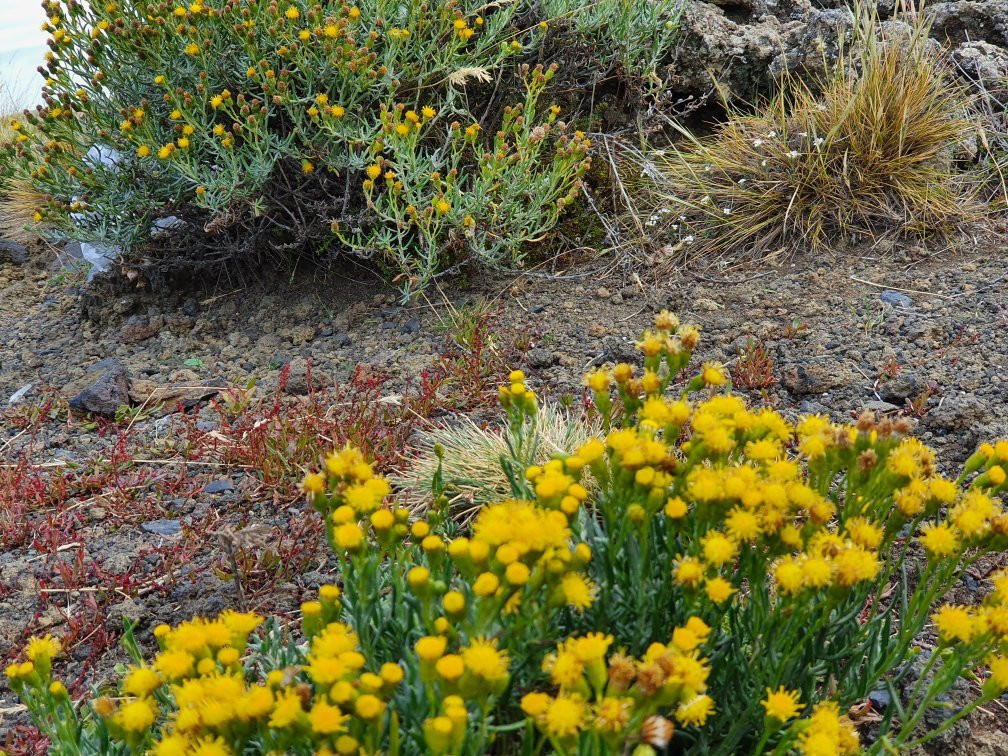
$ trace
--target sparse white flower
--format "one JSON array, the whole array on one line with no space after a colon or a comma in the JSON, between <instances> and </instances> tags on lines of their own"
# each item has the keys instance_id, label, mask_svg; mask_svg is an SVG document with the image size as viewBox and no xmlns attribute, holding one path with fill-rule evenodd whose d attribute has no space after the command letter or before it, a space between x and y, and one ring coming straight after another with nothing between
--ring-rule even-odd
<instances>
[{"instance_id":1,"label":"sparse white flower","mask_svg":"<svg viewBox=\"0 0 1008 756\"><path fill-rule=\"evenodd\" d=\"M753 145L758 148L759 147L764 143L764 140L758 138L753 141Z\"/></svg>"},{"instance_id":2,"label":"sparse white flower","mask_svg":"<svg viewBox=\"0 0 1008 756\"><path fill-rule=\"evenodd\" d=\"M694 241L694 236L692 235L687 235L684 239L684 241L688 244L692 244Z\"/></svg>"},{"instance_id":3,"label":"sparse white flower","mask_svg":"<svg viewBox=\"0 0 1008 756\"><path fill-rule=\"evenodd\" d=\"M799 154L797 151L793 150L788 153L788 157L792 159L793 159L797 158Z\"/></svg>"},{"instance_id":4,"label":"sparse white flower","mask_svg":"<svg viewBox=\"0 0 1008 756\"><path fill-rule=\"evenodd\" d=\"M774 138L777 136L776 131L771 130L767 135L767 138Z\"/></svg>"},{"instance_id":5,"label":"sparse white flower","mask_svg":"<svg viewBox=\"0 0 1008 756\"><path fill-rule=\"evenodd\" d=\"M724 215L730 215L732 211L730 207L724 207L723 210Z\"/></svg>"}]
</instances>

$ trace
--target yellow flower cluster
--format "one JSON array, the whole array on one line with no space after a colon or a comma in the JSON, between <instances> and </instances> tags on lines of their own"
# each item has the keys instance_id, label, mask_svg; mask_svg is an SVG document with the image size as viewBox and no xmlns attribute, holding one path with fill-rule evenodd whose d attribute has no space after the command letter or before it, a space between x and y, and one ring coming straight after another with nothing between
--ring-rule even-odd
<instances>
[{"instance_id":1,"label":"yellow flower cluster","mask_svg":"<svg viewBox=\"0 0 1008 756\"><path fill-rule=\"evenodd\" d=\"M7 666L5 673L13 689L20 690L24 685L41 684L48 684L51 672L51 661L62 653L61 642L50 635L29 638L24 651L25 660L19 663L13 663Z\"/></svg>"},{"instance_id":2,"label":"yellow flower cluster","mask_svg":"<svg viewBox=\"0 0 1008 756\"><path fill-rule=\"evenodd\" d=\"M676 628L669 644L653 643L638 661L621 652L608 654L614 637L600 633L570 638L558 644L557 651L545 658L542 667L558 690L556 695L540 692L527 693L522 699L521 708L560 751L570 749L584 731L596 735L611 748L618 750L626 743L648 738L644 733L645 725L654 728L656 712L672 710L683 726L703 726L714 711L714 701L706 692L709 667L699 652L711 630L699 617L691 617L683 627ZM665 740L671 735L671 723L665 727Z\"/></svg>"},{"instance_id":3,"label":"yellow flower cluster","mask_svg":"<svg viewBox=\"0 0 1008 756\"><path fill-rule=\"evenodd\" d=\"M162 756L180 756L193 753L220 755L236 753L233 747L255 736L263 743L282 750L295 742L312 742L319 753L348 754L375 748L381 737L389 697L405 675L399 664L387 663L375 672L365 671L366 661L359 649L357 637L346 625L336 622L318 623L337 611L338 588L324 585L318 601L305 606L305 629L311 644L303 666L268 671L262 680L249 679L241 663L249 633L263 621L257 615L226 612L213 620L195 619L171 628L160 626L155 631L162 649L150 666L133 666L122 679L122 699L99 698L94 706L113 736L136 747L149 743L150 752Z\"/></svg>"},{"instance_id":4,"label":"yellow flower cluster","mask_svg":"<svg viewBox=\"0 0 1008 756\"><path fill-rule=\"evenodd\" d=\"M863 415L847 425L814 415L790 423L771 409L754 410L729 392L724 367L705 362L694 379L679 379L696 345L697 331L664 311L639 343L645 362L642 374L625 363L597 369L585 377L605 430L575 449L538 465L520 456L518 439L504 463L514 498L483 506L468 527L452 522L440 468L431 507L423 519L389 500L392 487L354 447L334 452L302 484L338 557L341 586L327 585L301 607L304 645L285 647L283 668L261 670L280 634L272 623L250 644L261 617L233 612L155 629L161 650L151 661L128 670L118 696L93 703L106 732L135 750L166 754L223 754L256 748L278 752L354 753L405 750L447 754L519 747L509 734L523 728L536 751L619 753L669 747L691 753L695 743L729 752L799 752L807 756L854 754L860 745L853 723L842 712L907 659L916 636L931 617L940 645L931 658L962 673L985 663L990 671L977 706L1008 689L1008 570L993 574L994 589L981 606L934 606L967 561L1008 546L1008 520L998 495L1003 490L1008 441L979 447L956 482L939 476L931 450L906 434L906 423ZM61 646L50 636L31 640L24 660L6 671L15 690L44 691L30 701L66 702L66 689L49 681L50 662ZM536 399L520 370L499 391L515 440L536 418ZM906 732L884 731L887 746L906 746L919 718L942 692L937 682L905 705ZM915 590L894 579L914 543L928 554ZM864 654L866 641L881 653Z\"/></svg>"},{"instance_id":5,"label":"yellow flower cluster","mask_svg":"<svg viewBox=\"0 0 1008 756\"><path fill-rule=\"evenodd\" d=\"M984 691L997 696L1008 689L1008 570L1001 570L992 576L993 590L981 606L971 606L943 605L934 612L932 618L941 646L970 646L985 658L990 672Z\"/></svg>"},{"instance_id":6,"label":"yellow flower cluster","mask_svg":"<svg viewBox=\"0 0 1008 756\"><path fill-rule=\"evenodd\" d=\"M807 719L798 720L793 726L798 733L798 750L804 756L847 756L860 753L858 732L849 718L840 714L838 705L832 701L824 701L816 705Z\"/></svg>"},{"instance_id":7,"label":"yellow flower cluster","mask_svg":"<svg viewBox=\"0 0 1008 756\"><path fill-rule=\"evenodd\" d=\"M536 397L534 391L527 386L525 373L520 370L513 370L509 375L510 386L500 386L498 394L501 405L508 411L531 416L536 410Z\"/></svg>"}]
</instances>

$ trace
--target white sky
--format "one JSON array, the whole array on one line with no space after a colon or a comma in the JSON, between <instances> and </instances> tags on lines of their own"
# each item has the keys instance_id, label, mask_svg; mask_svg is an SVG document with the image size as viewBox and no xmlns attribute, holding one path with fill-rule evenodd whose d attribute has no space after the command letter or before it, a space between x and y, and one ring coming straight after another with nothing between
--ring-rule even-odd
<instances>
[{"instance_id":1,"label":"white sky","mask_svg":"<svg viewBox=\"0 0 1008 756\"><path fill-rule=\"evenodd\" d=\"M11 97L18 101L14 105L25 106L33 104L43 81L35 69L42 61L45 50L46 34L39 29L45 18L39 0L0 0L0 98Z\"/></svg>"}]
</instances>

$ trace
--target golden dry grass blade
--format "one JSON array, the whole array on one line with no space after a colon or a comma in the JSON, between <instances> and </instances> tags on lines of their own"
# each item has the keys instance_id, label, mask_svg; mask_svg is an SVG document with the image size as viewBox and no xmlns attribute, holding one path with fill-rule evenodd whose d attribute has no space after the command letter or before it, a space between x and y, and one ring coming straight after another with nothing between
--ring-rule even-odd
<instances>
[{"instance_id":1,"label":"golden dry grass blade","mask_svg":"<svg viewBox=\"0 0 1008 756\"><path fill-rule=\"evenodd\" d=\"M462 86L471 80L483 83L492 81L492 75L486 68L480 67L463 67L451 73L448 77L448 82L454 86Z\"/></svg>"},{"instance_id":2,"label":"golden dry grass blade","mask_svg":"<svg viewBox=\"0 0 1008 756\"><path fill-rule=\"evenodd\" d=\"M22 180L8 181L6 188L0 187L0 236L24 244L37 239L38 235L26 229L27 226L34 224L34 214L48 202L48 196L37 191L26 181Z\"/></svg>"},{"instance_id":3,"label":"golden dry grass blade","mask_svg":"<svg viewBox=\"0 0 1008 756\"><path fill-rule=\"evenodd\" d=\"M483 428L467 416L453 424L420 433L415 445L416 457L391 477L397 486L408 491L416 509L423 511L430 503L432 482L439 462L433 450L438 443L444 450L442 471L446 485L446 493L452 500L453 515L460 520L469 519L485 504L511 497L510 483L501 465L501 457L509 457L508 430ZM600 424L587 419L584 415L547 402L540 406L533 431L523 442L534 442L535 454L532 463L541 464L549 460L554 454L567 453L600 433Z\"/></svg>"},{"instance_id":4,"label":"golden dry grass blade","mask_svg":"<svg viewBox=\"0 0 1008 756\"><path fill-rule=\"evenodd\" d=\"M873 12L858 8L853 42L841 50L839 63L812 84L786 74L776 95L748 112L729 107L729 118L711 137L684 140L682 147L652 158L659 167L642 182L653 203L674 218L688 216L675 231L679 237L693 240L690 257L759 257L781 249L822 248L841 237L871 239L883 235L945 235L981 217L976 180L956 165L956 149L981 130L969 96L956 80L943 54L928 38L928 22L922 13L903 18L907 24L882 28Z\"/></svg>"}]
</instances>

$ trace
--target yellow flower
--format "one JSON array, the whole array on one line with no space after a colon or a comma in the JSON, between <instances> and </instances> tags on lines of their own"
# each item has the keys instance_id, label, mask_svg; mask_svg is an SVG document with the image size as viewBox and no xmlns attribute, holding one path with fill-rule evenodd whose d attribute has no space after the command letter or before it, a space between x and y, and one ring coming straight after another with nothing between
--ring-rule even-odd
<instances>
[{"instance_id":1,"label":"yellow flower","mask_svg":"<svg viewBox=\"0 0 1008 756\"><path fill-rule=\"evenodd\" d=\"M393 686L401 682L404 677L404 672L401 666L395 663L384 663L379 672L384 684Z\"/></svg>"},{"instance_id":2,"label":"yellow flower","mask_svg":"<svg viewBox=\"0 0 1008 756\"><path fill-rule=\"evenodd\" d=\"M477 638L467 647L462 649L461 656L466 669L471 673L491 682L507 678L509 662L507 652L496 649L495 642Z\"/></svg>"},{"instance_id":3,"label":"yellow flower","mask_svg":"<svg viewBox=\"0 0 1008 756\"><path fill-rule=\"evenodd\" d=\"M292 690L286 690L281 692L276 700L269 722L269 727L281 729L289 727L304 718L304 712L301 705L301 699L297 692Z\"/></svg>"},{"instance_id":4,"label":"yellow flower","mask_svg":"<svg viewBox=\"0 0 1008 756\"><path fill-rule=\"evenodd\" d=\"M149 695L161 685L161 678L157 671L148 667L134 667L126 676L123 681L122 688L123 692L138 697L144 697Z\"/></svg>"},{"instance_id":5,"label":"yellow flower","mask_svg":"<svg viewBox=\"0 0 1008 756\"><path fill-rule=\"evenodd\" d=\"M999 690L1008 690L1008 657L1004 656L998 656L990 659L988 663L991 674L990 678Z\"/></svg>"},{"instance_id":6,"label":"yellow flower","mask_svg":"<svg viewBox=\"0 0 1008 756\"><path fill-rule=\"evenodd\" d=\"M699 560L692 557L680 557L676 565L673 575L676 582L688 588L695 588L699 586L704 577L704 569Z\"/></svg>"},{"instance_id":7,"label":"yellow flower","mask_svg":"<svg viewBox=\"0 0 1008 756\"><path fill-rule=\"evenodd\" d=\"M791 559L785 559L778 563L774 571L774 577L778 592L787 595L793 596L800 592L804 583L804 576L801 568L795 560Z\"/></svg>"},{"instance_id":8,"label":"yellow flower","mask_svg":"<svg viewBox=\"0 0 1008 756\"><path fill-rule=\"evenodd\" d=\"M704 558L708 564L719 567L735 558L738 552L738 547L736 543L719 531L711 531L706 534L701 542Z\"/></svg>"},{"instance_id":9,"label":"yellow flower","mask_svg":"<svg viewBox=\"0 0 1008 756\"><path fill-rule=\"evenodd\" d=\"M799 691L787 691L783 685L776 691L766 688L767 694L765 699L761 701L761 705L765 708L767 716L782 723L787 721L797 716L804 706L798 703L800 695Z\"/></svg>"},{"instance_id":10,"label":"yellow flower","mask_svg":"<svg viewBox=\"0 0 1008 756\"><path fill-rule=\"evenodd\" d=\"M719 576L712 578L708 578L705 582L704 590L706 594L711 601L716 604L720 604L729 599L736 591L732 584L723 578Z\"/></svg>"},{"instance_id":11,"label":"yellow flower","mask_svg":"<svg viewBox=\"0 0 1008 756\"><path fill-rule=\"evenodd\" d=\"M195 661L191 654L182 650L166 650L155 657L154 668L168 680L176 680L191 674Z\"/></svg>"},{"instance_id":12,"label":"yellow flower","mask_svg":"<svg viewBox=\"0 0 1008 756\"><path fill-rule=\"evenodd\" d=\"M959 642L968 643L974 635L975 625L973 617L968 609L964 607L949 605L944 605L932 614L932 620L936 625L940 640L946 643Z\"/></svg>"},{"instance_id":13,"label":"yellow flower","mask_svg":"<svg viewBox=\"0 0 1008 756\"><path fill-rule=\"evenodd\" d=\"M676 717L683 725L690 726L703 726L709 717L713 714L715 709L713 700L708 695L703 694L694 697L679 705L676 711Z\"/></svg>"},{"instance_id":14,"label":"yellow flower","mask_svg":"<svg viewBox=\"0 0 1008 756\"><path fill-rule=\"evenodd\" d=\"M300 17L300 13L296 7L290 6L285 12L286 18L293 21Z\"/></svg>"},{"instance_id":15,"label":"yellow flower","mask_svg":"<svg viewBox=\"0 0 1008 756\"><path fill-rule=\"evenodd\" d=\"M311 494L321 494L325 489L326 481L323 475L316 473L308 473L305 477L302 483L302 490Z\"/></svg>"},{"instance_id":16,"label":"yellow flower","mask_svg":"<svg viewBox=\"0 0 1008 756\"><path fill-rule=\"evenodd\" d=\"M743 508L736 507L729 512L725 519L725 529L728 535L736 541L756 542L761 532L761 527L758 517L752 512Z\"/></svg>"},{"instance_id":17,"label":"yellow flower","mask_svg":"<svg viewBox=\"0 0 1008 756\"><path fill-rule=\"evenodd\" d=\"M540 692L531 692L522 697L521 704L521 710L534 719L538 719L544 715L548 709L552 701L552 697L547 694Z\"/></svg>"},{"instance_id":18,"label":"yellow flower","mask_svg":"<svg viewBox=\"0 0 1008 756\"><path fill-rule=\"evenodd\" d=\"M442 215L446 213L451 209L451 205L448 201L443 198L437 200L434 204L434 208L437 213Z\"/></svg>"},{"instance_id":19,"label":"yellow flower","mask_svg":"<svg viewBox=\"0 0 1008 756\"><path fill-rule=\"evenodd\" d=\"M349 717L337 707L321 701L314 704L308 715L309 724L314 732L326 735L344 731L346 729L344 724Z\"/></svg>"},{"instance_id":20,"label":"yellow flower","mask_svg":"<svg viewBox=\"0 0 1008 756\"><path fill-rule=\"evenodd\" d=\"M447 682L453 682L459 679L465 670L464 663L461 656L454 654L449 654L440 658L435 665L435 669L438 675Z\"/></svg>"},{"instance_id":21,"label":"yellow flower","mask_svg":"<svg viewBox=\"0 0 1008 756\"><path fill-rule=\"evenodd\" d=\"M883 534L882 530L863 517L850 518L845 524L844 528L853 542L867 549L877 549L882 540Z\"/></svg>"},{"instance_id":22,"label":"yellow flower","mask_svg":"<svg viewBox=\"0 0 1008 756\"><path fill-rule=\"evenodd\" d=\"M446 649L447 642L445 638L440 636L424 636L416 642L414 649L418 656L422 661L431 662L438 660L443 656Z\"/></svg>"},{"instance_id":23,"label":"yellow flower","mask_svg":"<svg viewBox=\"0 0 1008 756\"><path fill-rule=\"evenodd\" d=\"M149 729L154 722L158 713L157 703L148 698L140 698L122 706L116 715L117 722L127 731L133 733L142 733Z\"/></svg>"},{"instance_id":24,"label":"yellow flower","mask_svg":"<svg viewBox=\"0 0 1008 756\"><path fill-rule=\"evenodd\" d=\"M593 603L595 591L595 587L593 583L579 573L570 572L565 574L561 582L560 588L566 603L577 611L582 611Z\"/></svg>"},{"instance_id":25,"label":"yellow flower","mask_svg":"<svg viewBox=\"0 0 1008 756\"><path fill-rule=\"evenodd\" d=\"M186 46L185 50L186 54L192 56L196 56L200 51L200 47L196 43L192 42Z\"/></svg>"},{"instance_id":26,"label":"yellow flower","mask_svg":"<svg viewBox=\"0 0 1008 756\"><path fill-rule=\"evenodd\" d=\"M507 565L505 572L505 578L510 585L515 586L521 586L528 582L531 574L530 569L524 564L520 562L514 562Z\"/></svg>"},{"instance_id":27,"label":"yellow flower","mask_svg":"<svg viewBox=\"0 0 1008 756\"><path fill-rule=\"evenodd\" d=\"M151 154L151 150L149 146L145 145L140 145L137 150L137 155L142 158L147 157Z\"/></svg>"},{"instance_id":28,"label":"yellow flower","mask_svg":"<svg viewBox=\"0 0 1008 756\"><path fill-rule=\"evenodd\" d=\"M479 575L473 584L473 591L477 596L484 597L492 596L497 590L500 584L499 579L493 573L485 572Z\"/></svg>"},{"instance_id":29,"label":"yellow flower","mask_svg":"<svg viewBox=\"0 0 1008 756\"><path fill-rule=\"evenodd\" d=\"M349 522L341 525L335 529L333 535L336 545L341 549L348 551L353 551L359 548L363 542L364 538L363 530L355 523Z\"/></svg>"},{"instance_id":30,"label":"yellow flower","mask_svg":"<svg viewBox=\"0 0 1008 756\"><path fill-rule=\"evenodd\" d=\"M711 362L706 362L702 364L701 373L701 377L704 384L708 386L719 386L724 384L727 380L727 373L725 369L722 365Z\"/></svg>"},{"instance_id":31,"label":"yellow flower","mask_svg":"<svg viewBox=\"0 0 1008 756\"><path fill-rule=\"evenodd\" d=\"M50 660L59 654L61 650L61 646L59 640L55 639L50 633L42 637L33 637L29 640L25 650L25 656L34 662L41 660Z\"/></svg>"},{"instance_id":32,"label":"yellow flower","mask_svg":"<svg viewBox=\"0 0 1008 756\"><path fill-rule=\"evenodd\" d=\"M548 734L553 737L563 738L578 735L586 714L586 707L583 701L577 697L559 696L550 702L543 714L543 723Z\"/></svg>"},{"instance_id":33,"label":"yellow flower","mask_svg":"<svg viewBox=\"0 0 1008 756\"><path fill-rule=\"evenodd\" d=\"M633 709L633 699L607 696L595 705L593 727L603 733L619 734L623 732L628 725Z\"/></svg>"},{"instance_id":34,"label":"yellow flower","mask_svg":"<svg viewBox=\"0 0 1008 756\"><path fill-rule=\"evenodd\" d=\"M836 580L839 585L849 587L859 582L870 580L875 578L880 568L880 564L876 554L856 546L851 546L839 552L834 559L834 563L836 570Z\"/></svg>"},{"instance_id":35,"label":"yellow flower","mask_svg":"<svg viewBox=\"0 0 1008 756\"><path fill-rule=\"evenodd\" d=\"M959 539L954 528L946 523L928 523L921 530L921 535L917 538L931 556L942 557L950 556L959 550Z\"/></svg>"}]
</instances>

